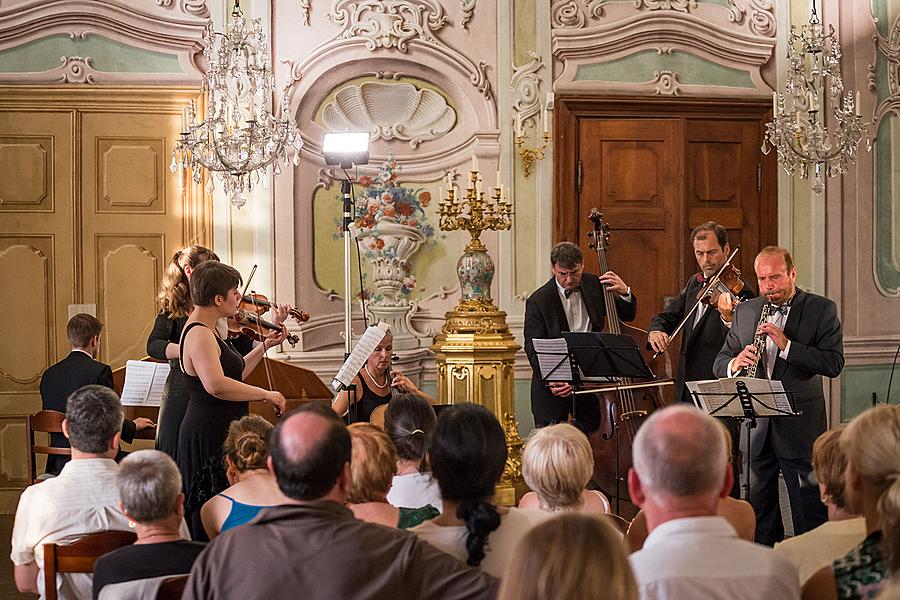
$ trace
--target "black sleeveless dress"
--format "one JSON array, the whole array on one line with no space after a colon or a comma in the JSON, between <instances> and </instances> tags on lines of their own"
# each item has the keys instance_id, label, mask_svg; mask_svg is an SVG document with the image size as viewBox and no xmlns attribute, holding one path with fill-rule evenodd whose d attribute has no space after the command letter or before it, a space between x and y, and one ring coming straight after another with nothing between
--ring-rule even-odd
<instances>
[{"instance_id":1,"label":"black sleeveless dress","mask_svg":"<svg viewBox=\"0 0 900 600\"><path fill-rule=\"evenodd\" d=\"M391 399L392 393L390 389L387 390L387 395L383 396L379 395L367 385L364 378L360 375L358 379L360 383L361 393L359 401L349 408L348 415L348 419L350 423L357 422L369 422L372 412L379 406L388 403Z\"/></svg>"},{"instance_id":2,"label":"black sleeveless dress","mask_svg":"<svg viewBox=\"0 0 900 600\"><path fill-rule=\"evenodd\" d=\"M249 414L249 403L221 400L206 391L199 377L183 372L190 399L179 432L177 455L177 463L182 475L185 494L185 517L194 540L208 540L200 519L200 509L207 500L228 487L223 458L222 449L231 422ZM244 364L243 356L216 336L220 352L220 364L226 377L241 381ZM206 326L195 322L185 326L181 339L181 348L188 332L195 326Z\"/></svg>"}]
</instances>

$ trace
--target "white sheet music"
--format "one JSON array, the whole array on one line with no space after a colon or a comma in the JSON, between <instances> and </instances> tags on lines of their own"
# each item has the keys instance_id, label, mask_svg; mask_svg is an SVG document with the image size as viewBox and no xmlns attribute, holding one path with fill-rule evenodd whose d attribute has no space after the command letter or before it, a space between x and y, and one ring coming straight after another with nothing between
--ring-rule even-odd
<instances>
[{"instance_id":1,"label":"white sheet music","mask_svg":"<svg viewBox=\"0 0 900 600\"><path fill-rule=\"evenodd\" d=\"M553 339L532 339L533 346L537 356L540 372L540 376L543 381L555 381L570 382L574 379L570 361L568 357L569 352L567 343L564 338L555 338Z\"/></svg>"},{"instance_id":2,"label":"white sheet music","mask_svg":"<svg viewBox=\"0 0 900 600\"><path fill-rule=\"evenodd\" d=\"M738 417L744 417L742 406L737 399L728 404L729 400L736 395L736 382L741 381L746 384L748 392L753 396L752 400L755 413L759 417L793 414L793 410L784 389L781 381L755 378L739 377L709 380L691 381L685 383L695 403L700 408L710 414L721 417L727 416Z\"/></svg>"},{"instance_id":3,"label":"white sheet music","mask_svg":"<svg viewBox=\"0 0 900 600\"><path fill-rule=\"evenodd\" d=\"M126 364L126 376L121 398L122 405L139 406L160 406L165 384L169 374L170 368L168 363L160 363L130 360Z\"/></svg>"},{"instance_id":4,"label":"white sheet music","mask_svg":"<svg viewBox=\"0 0 900 600\"><path fill-rule=\"evenodd\" d=\"M348 387L365 362L390 329L389 325L382 323L377 325L369 326L357 342L355 347L333 379L331 386L336 392L342 387Z\"/></svg>"}]
</instances>

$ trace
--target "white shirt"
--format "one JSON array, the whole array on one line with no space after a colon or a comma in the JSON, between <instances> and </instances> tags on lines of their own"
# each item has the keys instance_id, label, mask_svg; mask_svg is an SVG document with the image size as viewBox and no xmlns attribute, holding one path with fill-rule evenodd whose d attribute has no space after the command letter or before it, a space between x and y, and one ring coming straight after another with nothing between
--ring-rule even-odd
<instances>
[{"instance_id":1,"label":"white shirt","mask_svg":"<svg viewBox=\"0 0 900 600\"><path fill-rule=\"evenodd\" d=\"M437 483L430 473L415 473L393 476L392 485L387 495L387 502L398 508L420 508L429 504L443 513L443 506L442 497Z\"/></svg>"},{"instance_id":2,"label":"white shirt","mask_svg":"<svg viewBox=\"0 0 900 600\"><path fill-rule=\"evenodd\" d=\"M670 600L692 599L715 600L794 600L800 597L799 582L796 567L770 549L738 538L735 530L723 517L711 516L677 519L661 524L649 534L642 549L632 554L629 559L639 587L641 600Z\"/></svg>"},{"instance_id":3,"label":"white shirt","mask_svg":"<svg viewBox=\"0 0 900 600\"><path fill-rule=\"evenodd\" d=\"M831 565L834 560L842 557L862 542L866 536L866 525L863 516L837 521L829 521L807 532L775 544L774 551L795 565L799 572L801 585L822 568Z\"/></svg>"},{"instance_id":4,"label":"white shirt","mask_svg":"<svg viewBox=\"0 0 900 600\"><path fill-rule=\"evenodd\" d=\"M767 378L771 379L776 359L780 355L782 359L787 360L791 346L791 340L787 341L784 351L780 351L774 341L769 336L766 341L766 360ZM767 318L767 322L774 325L783 331L790 311L790 304L785 307L785 313L775 312ZM733 360L728 363L728 377L734 377L735 373L732 369Z\"/></svg>"},{"instance_id":5,"label":"white shirt","mask_svg":"<svg viewBox=\"0 0 900 600\"><path fill-rule=\"evenodd\" d=\"M26 488L20 498L13 526L11 560L16 565L24 565L34 561L39 569L37 584L42 598L44 594L43 544L72 542L87 534L107 530L129 530L129 521L117 506L119 497L115 481L118 465L111 459L79 459L68 462L58 476ZM92 578L90 574L57 575L58 597L62 600L92 598Z\"/></svg>"},{"instance_id":6,"label":"white shirt","mask_svg":"<svg viewBox=\"0 0 900 600\"><path fill-rule=\"evenodd\" d=\"M580 287L566 298L566 290L556 281L557 288L566 318L571 332L587 332L591 330L591 324L589 316L585 306ZM619 297L630 303L631 297L630 287L627 295L620 295Z\"/></svg>"},{"instance_id":7,"label":"white shirt","mask_svg":"<svg viewBox=\"0 0 900 600\"><path fill-rule=\"evenodd\" d=\"M534 509L524 509L510 508L501 518L501 525L489 534L485 548L485 556L480 565L481 570L496 577L501 577L505 571L508 558L531 528L549 518L553 515ZM443 526L434 524L433 521L427 521L409 530L420 538L446 553L450 554L465 565L468 555L465 546L467 532L465 526Z\"/></svg>"}]
</instances>

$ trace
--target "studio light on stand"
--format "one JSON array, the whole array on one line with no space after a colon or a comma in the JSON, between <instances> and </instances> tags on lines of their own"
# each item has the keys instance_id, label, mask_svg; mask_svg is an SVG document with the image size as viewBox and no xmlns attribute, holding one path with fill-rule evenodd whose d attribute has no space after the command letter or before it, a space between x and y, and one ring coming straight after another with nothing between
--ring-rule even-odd
<instances>
[{"instance_id":1,"label":"studio light on stand","mask_svg":"<svg viewBox=\"0 0 900 600\"><path fill-rule=\"evenodd\" d=\"M351 312L352 308L351 275L351 238L353 237L351 229L355 218L355 209L352 199L352 180L348 172L352 167L367 164L369 159L369 133L352 133L326 133L323 138L323 154L326 165L339 167L344 173L344 177L341 181L341 191L343 199L343 219L342 230L344 241L344 323L345 361L352 351Z\"/></svg>"}]
</instances>

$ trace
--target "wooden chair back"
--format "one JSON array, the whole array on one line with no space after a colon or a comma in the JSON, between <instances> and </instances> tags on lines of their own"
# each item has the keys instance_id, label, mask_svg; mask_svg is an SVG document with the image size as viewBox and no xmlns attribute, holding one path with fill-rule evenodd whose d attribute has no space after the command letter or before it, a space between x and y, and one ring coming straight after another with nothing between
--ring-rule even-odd
<instances>
[{"instance_id":1,"label":"wooden chair back","mask_svg":"<svg viewBox=\"0 0 900 600\"><path fill-rule=\"evenodd\" d=\"M65 417L64 413L51 410L42 410L26 418L26 432L29 445L28 480L32 484L41 482L37 479L36 454L71 456L71 448L55 448L37 444L35 440L35 432L49 433L62 433L62 422Z\"/></svg>"},{"instance_id":2,"label":"wooden chair back","mask_svg":"<svg viewBox=\"0 0 900 600\"><path fill-rule=\"evenodd\" d=\"M165 579L159 588L156 596L156 600L180 600L187 583L188 575L175 576Z\"/></svg>"},{"instance_id":3,"label":"wooden chair back","mask_svg":"<svg viewBox=\"0 0 900 600\"><path fill-rule=\"evenodd\" d=\"M62 545L53 543L43 544L44 558L44 569L45 592L44 597L48 600L57 600L56 577L57 573L92 573L96 560L103 555L121 547L133 544L137 538L136 533L129 531L106 531L87 535L70 544Z\"/></svg>"}]
</instances>

